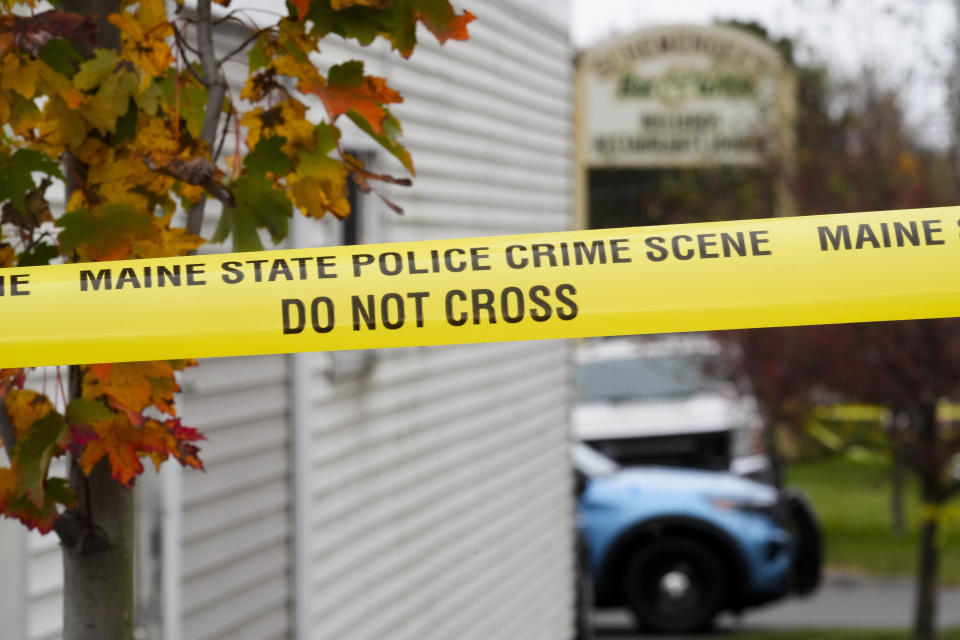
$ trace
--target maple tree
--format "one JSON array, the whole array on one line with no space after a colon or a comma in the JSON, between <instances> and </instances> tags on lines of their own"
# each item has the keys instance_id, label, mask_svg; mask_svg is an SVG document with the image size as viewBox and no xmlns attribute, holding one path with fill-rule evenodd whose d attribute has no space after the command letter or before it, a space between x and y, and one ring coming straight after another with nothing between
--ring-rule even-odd
<instances>
[{"instance_id":1,"label":"maple tree","mask_svg":"<svg viewBox=\"0 0 960 640\"><path fill-rule=\"evenodd\" d=\"M276 7L287 12L269 25L253 21L244 11L225 8L216 16L209 0L169 15L164 0L61 0L53 10L37 11L32 1L0 0L0 199L2 214L0 268L66 261L95 261L187 255L206 241L199 236L207 198L222 202L222 212L211 241L230 241L236 251L262 249L261 232L280 242L287 234L294 209L311 218L349 216L348 183L368 193L376 181L407 185L410 179L373 173L341 147L341 125L347 120L371 137L413 175L413 161L399 139L402 127L387 107L404 99L382 78L366 75L363 61L348 61L323 70L318 54L323 37L334 35L366 45L381 37L404 59L414 52L421 24L440 42L467 39L471 13L457 13L447 0L296 0ZM51 389L29 389L25 369L0 369L0 436L10 464L0 468L0 512L44 533L55 530L63 542L67 576L66 613L84 608L70 599L87 597L95 609L105 601L94 579L71 588L71 567L93 573L112 563L129 564L129 557L95 555L127 533L111 531L109 520L127 528L130 513L102 511L103 505L122 502L147 459L157 466L171 458L185 466L202 469L197 444L204 436L181 423L175 408L176 374L197 362L182 361L81 365L57 370ZM67 637L124 637L131 631L128 611L118 627L75 630L90 621L64 620ZM233 51L218 52L214 40L215 26L229 21L250 33ZM246 51L248 74L238 94L229 86L222 67ZM67 191L65 212L55 215L47 198L48 189L61 183ZM51 461L69 454L71 479L52 476ZM311 97L323 106L327 118L315 123L306 117ZM97 556L96 566L77 558ZM235 153L222 153L229 140Z\"/></svg>"}]
</instances>

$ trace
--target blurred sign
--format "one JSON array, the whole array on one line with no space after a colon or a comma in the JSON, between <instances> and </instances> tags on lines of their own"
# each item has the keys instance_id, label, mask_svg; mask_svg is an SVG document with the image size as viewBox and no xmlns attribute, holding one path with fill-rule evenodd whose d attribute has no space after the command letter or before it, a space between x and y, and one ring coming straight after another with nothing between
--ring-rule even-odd
<instances>
[{"instance_id":1,"label":"blurred sign","mask_svg":"<svg viewBox=\"0 0 960 640\"><path fill-rule=\"evenodd\" d=\"M741 30L728 27L677 26L646 29L585 51L579 61L580 147L587 166L594 168L630 167L635 168L688 167L721 164L752 165L764 163L784 154L792 99L792 80L779 54L770 44Z\"/></svg>"}]
</instances>

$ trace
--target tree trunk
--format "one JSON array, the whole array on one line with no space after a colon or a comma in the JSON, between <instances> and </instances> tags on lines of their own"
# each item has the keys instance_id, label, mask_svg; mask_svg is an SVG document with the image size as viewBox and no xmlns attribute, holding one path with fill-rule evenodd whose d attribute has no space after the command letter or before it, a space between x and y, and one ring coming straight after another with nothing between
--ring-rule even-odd
<instances>
[{"instance_id":1,"label":"tree trunk","mask_svg":"<svg viewBox=\"0 0 960 640\"><path fill-rule=\"evenodd\" d=\"M936 636L936 628L939 552L937 541L937 534L939 526L939 515L934 512L925 517L921 530L919 556L917 571L916 594L913 635L914 640L934 640ZM938 509L940 505L925 503L927 507L933 510Z\"/></svg>"},{"instance_id":2,"label":"tree trunk","mask_svg":"<svg viewBox=\"0 0 960 640\"><path fill-rule=\"evenodd\" d=\"M899 451L895 448L894 450L891 473L891 500L890 504L891 512L891 524L894 535L899 538L903 538L906 532L904 510L905 470L903 462L900 457Z\"/></svg>"},{"instance_id":3,"label":"tree trunk","mask_svg":"<svg viewBox=\"0 0 960 640\"><path fill-rule=\"evenodd\" d=\"M78 500L78 509L73 512L79 524L76 539L63 544L64 578L64 640L131 640L133 636L133 611L134 501L133 492L113 480L105 459L96 466L87 478L74 462L71 466L70 482Z\"/></svg>"},{"instance_id":4,"label":"tree trunk","mask_svg":"<svg viewBox=\"0 0 960 640\"><path fill-rule=\"evenodd\" d=\"M64 513L55 527L61 541L64 575L63 640L132 640L134 601L133 585L134 529L134 493L113 480L107 460L102 460L92 471L88 478L71 460L70 484L78 500L77 509ZM107 21L106 16L122 10L122 0L60 0L59 7L65 11L97 16L98 31L97 48L119 49L121 32ZM70 398L78 397L80 388L79 368L70 367ZM67 183L68 193L75 185ZM93 51L82 51L87 56Z\"/></svg>"},{"instance_id":5,"label":"tree trunk","mask_svg":"<svg viewBox=\"0 0 960 640\"><path fill-rule=\"evenodd\" d=\"M915 470L920 478L923 509L916 582L916 597L914 614L913 635L914 640L934 640L936 636L936 624L938 589L938 573L939 553L937 536L941 518L940 509L944 500L944 494L941 486L943 474L943 460L938 454L938 426L935 401L931 400L918 406L911 419L916 437L916 456L914 460Z\"/></svg>"}]
</instances>

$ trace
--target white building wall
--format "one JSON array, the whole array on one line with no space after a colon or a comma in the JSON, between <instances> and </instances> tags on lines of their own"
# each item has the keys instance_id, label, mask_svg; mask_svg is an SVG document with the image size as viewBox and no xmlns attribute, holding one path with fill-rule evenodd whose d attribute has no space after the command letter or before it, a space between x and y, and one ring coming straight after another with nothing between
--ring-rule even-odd
<instances>
[{"instance_id":1,"label":"white building wall","mask_svg":"<svg viewBox=\"0 0 960 640\"><path fill-rule=\"evenodd\" d=\"M309 621L299 637L315 639L561 639L571 636L573 602L573 501L567 458L568 343L547 341L307 355L305 373L306 464L305 564L295 566L295 512L291 356L209 359L184 377L181 405L186 424L200 428L209 439L201 449L207 472L171 470L149 480L143 509L158 529L142 532L141 541L163 532L162 590L143 588L149 611L166 625L144 629L149 639L294 638L296 618ZM472 0L471 40L439 47L427 33L412 60L404 61L381 46L363 52L370 73L384 74L406 99L395 108L418 171L413 187L383 190L407 210L401 218L370 196L361 204L365 243L557 230L571 227L570 165L571 51L558 2L541 5L503 0ZM59 638L62 602L59 551L54 537L29 536L24 625L31 640ZM326 220L295 240L298 247L338 243L340 223ZM333 38L322 51L331 63L361 54ZM403 171L381 150L373 160L376 170ZM375 151L362 137L347 131L344 146ZM308 588L297 599L295 568ZM205 236L214 230L215 213L205 223Z\"/></svg>"},{"instance_id":2,"label":"white building wall","mask_svg":"<svg viewBox=\"0 0 960 640\"><path fill-rule=\"evenodd\" d=\"M572 627L572 492L567 461L568 344L560 341L399 349L378 352L370 371L340 365L336 355L311 355L309 607L310 638L511 639L568 638ZM564 32L507 2L474 2L470 41L437 47L427 37L409 62L394 62L383 71L406 98L395 109L419 173L412 189L392 189L390 194L407 212L400 218L371 202L361 215L379 217L373 240L390 241L556 230L570 227L570 50Z\"/></svg>"}]
</instances>

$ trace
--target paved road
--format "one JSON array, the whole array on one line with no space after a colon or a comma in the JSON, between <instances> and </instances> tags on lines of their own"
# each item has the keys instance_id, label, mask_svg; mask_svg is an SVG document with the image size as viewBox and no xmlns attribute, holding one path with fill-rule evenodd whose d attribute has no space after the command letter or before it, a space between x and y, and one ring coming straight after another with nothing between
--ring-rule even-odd
<instances>
[{"instance_id":1,"label":"paved road","mask_svg":"<svg viewBox=\"0 0 960 640\"><path fill-rule=\"evenodd\" d=\"M906 628L910 625L913 597L913 585L907 580L884 580L829 576L818 592L808 599L791 598L762 608L749 611L739 618L724 616L719 621L720 634L713 634L714 639L724 631L737 630L823 628ZM594 625L598 639L637 640L650 640L652 636L640 636L635 630L629 613L621 610L599 611L594 614ZM960 587L941 590L939 622L941 627L960 627Z\"/></svg>"}]
</instances>

